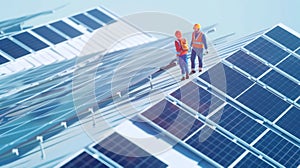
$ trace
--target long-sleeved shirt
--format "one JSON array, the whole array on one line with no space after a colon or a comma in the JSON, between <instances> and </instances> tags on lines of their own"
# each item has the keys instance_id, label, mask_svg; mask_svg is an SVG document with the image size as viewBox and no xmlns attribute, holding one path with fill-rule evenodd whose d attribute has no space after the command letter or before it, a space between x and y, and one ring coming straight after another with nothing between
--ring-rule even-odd
<instances>
[{"instance_id":1,"label":"long-sleeved shirt","mask_svg":"<svg viewBox=\"0 0 300 168\"><path fill-rule=\"evenodd\" d=\"M206 35L200 31L199 31L194 33L195 35L195 39L198 37L199 33L202 33L202 41L205 49L209 48L207 46ZM192 46L193 41L191 41L190 46ZM193 39L193 38L192 37L192 39Z\"/></svg>"}]
</instances>

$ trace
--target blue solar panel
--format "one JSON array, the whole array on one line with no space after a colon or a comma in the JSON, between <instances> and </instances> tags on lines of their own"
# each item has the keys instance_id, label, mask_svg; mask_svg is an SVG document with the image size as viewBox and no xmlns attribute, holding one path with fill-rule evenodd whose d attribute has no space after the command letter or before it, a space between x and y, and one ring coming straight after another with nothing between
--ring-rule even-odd
<instances>
[{"instance_id":1,"label":"blue solar panel","mask_svg":"<svg viewBox=\"0 0 300 168\"><path fill-rule=\"evenodd\" d=\"M271 121L275 120L279 115L289 107L289 104L283 100L258 85L255 85L252 87L244 93L239 97L236 99L240 102L248 107Z\"/></svg>"},{"instance_id":2,"label":"blue solar panel","mask_svg":"<svg viewBox=\"0 0 300 168\"><path fill-rule=\"evenodd\" d=\"M112 18L108 16L102 12L97 9L94 9L87 12L87 13L93 16L103 22L107 24L109 24L113 22L114 22L116 21Z\"/></svg>"},{"instance_id":3,"label":"blue solar panel","mask_svg":"<svg viewBox=\"0 0 300 168\"><path fill-rule=\"evenodd\" d=\"M18 58L23 56L29 54L30 52L26 50L9 39L7 38L0 40L0 49L6 53L14 58Z\"/></svg>"},{"instance_id":4,"label":"blue solar panel","mask_svg":"<svg viewBox=\"0 0 300 168\"><path fill-rule=\"evenodd\" d=\"M42 37L54 44L57 44L67 40L67 39L56 33L56 32L45 26L41 26L43 27L36 28L32 30L34 32L38 34Z\"/></svg>"},{"instance_id":5,"label":"blue solar panel","mask_svg":"<svg viewBox=\"0 0 300 168\"><path fill-rule=\"evenodd\" d=\"M198 120L194 117L187 113L181 110L177 107L171 103L165 100L163 100L143 113L141 114L150 120L154 123L158 125L178 138L182 140L189 136L203 125L203 123Z\"/></svg>"},{"instance_id":6,"label":"blue solar panel","mask_svg":"<svg viewBox=\"0 0 300 168\"><path fill-rule=\"evenodd\" d=\"M300 60L297 58L293 56L289 56L289 57L279 64L277 67L281 69L298 80L299 82L300 80L300 73L299 69L300 65Z\"/></svg>"},{"instance_id":7,"label":"blue solar panel","mask_svg":"<svg viewBox=\"0 0 300 168\"><path fill-rule=\"evenodd\" d=\"M252 168L272 168L274 167L270 165L266 162L261 159L250 153L249 153L236 165L234 166L237 168L243 168L247 167Z\"/></svg>"},{"instance_id":8,"label":"blue solar panel","mask_svg":"<svg viewBox=\"0 0 300 168\"><path fill-rule=\"evenodd\" d=\"M300 86L292 81L290 80L286 77L273 70L268 73L262 78L260 80L279 92L284 95L293 100L295 100L300 94Z\"/></svg>"},{"instance_id":9,"label":"blue solar panel","mask_svg":"<svg viewBox=\"0 0 300 168\"><path fill-rule=\"evenodd\" d=\"M270 37L281 44L293 51L293 50L297 49L300 45L300 38L299 38L291 33L282 28L283 27L278 26L266 33L266 35Z\"/></svg>"},{"instance_id":10,"label":"blue solar panel","mask_svg":"<svg viewBox=\"0 0 300 168\"><path fill-rule=\"evenodd\" d=\"M250 144L252 142L263 132L266 128L252 119L235 108L229 105L226 105L223 109L219 111L210 118L213 121L243 140Z\"/></svg>"},{"instance_id":11,"label":"blue solar panel","mask_svg":"<svg viewBox=\"0 0 300 168\"><path fill-rule=\"evenodd\" d=\"M119 164L124 167L158 167L160 168L167 167L167 165L139 147L122 136L116 133L113 133L108 137L97 144L92 148L94 148Z\"/></svg>"},{"instance_id":12,"label":"blue solar panel","mask_svg":"<svg viewBox=\"0 0 300 168\"><path fill-rule=\"evenodd\" d=\"M40 40L29 33L27 32L23 32L23 33L13 36L13 38L14 38L21 42L33 50L36 51L43 49L47 47L48 47L48 45L41 41Z\"/></svg>"},{"instance_id":13,"label":"blue solar panel","mask_svg":"<svg viewBox=\"0 0 300 168\"><path fill-rule=\"evenodd\" d=\"M194 82L190 82L177 90L170 94L174 97L187 105L200 113L205 116L206 116L211 112L217 108L225 102L213 95L207 91L193 83Z\"/></svg>"},{"instance_id":14,"label":"blue solar panel","mask_svg":"<svg viewBox=\"0 0 300 168\"><path fill-rule=\"evenodd\" d=\"M95 30L103 26L92 19L83 14L79 14L72 17L74 18L80 22L87 26L93 30Z\"/></svg>"},{"instance_id":15,"label":"blue solar panel","mask_svg":"<svg viewBox=\"0 0 300 168\"><path fill-rule=\"evenodd\" d=\"M237 96L253 84L253 82L248 79L237 72L226 66L220 63L219 63L201 75L199 77L204 80L213 85L217 88L224 92L226 91L227 94L233 98ZM225 76L225 78L222 77ZM213 76L213 81L212 79Z\"/></svg>"},{"instance_id":16,"label":"blue solar panel","mask_svg":"<svg viewBox=\"0 0 300 168\"><path fill-rule=\"evenodd\" d=\"M235 53L227 58L225 59L228 61L239 68L243 70L252 76L256 77L256 78L263 74L263 73L269 69L270 68L259 61L240 50L239 51Z\"/></svg>"},{"instance_id":17,"label":"blue solar panel","mask_svg":"<svg viewBox=\"0 0 300 168\"><path fill-rule=\"evenodd\" d=\"M259 38L249 44L245 46L245 48L263 59L274 65L280 61L288 55L289 53L285 51L268 41L261 37L259 37Z\"/></svg>"},{"instance_id":18,"label":"blue solar panel","mask_svg":"<svg viewBox=\"0 0 300 168\"><path fill-rule=\"evenodd\" d=\"M61 32L68 36L72 38L74 38L78 36L82 35L82 33L69 25L66 23L62 21L59 21L49 24Z\"/></svg>"},{"instance_id":19,"label":"blue solar panel","mask_svg":"<svg viewBox=\"0 0 300 168\"><path fill-rule=\"evenodd\" d=\"M263 137L253 146L256 148L280 163L285 166L290 168L294 167L295 168L300 165L300 148L299 148L291 143L284 139L280 136L270 131Z\"/></svg>"},{"instance_id":20,"label":"blue solar panel","mask_svg":"<svg viewBox=\"0 0 300 168\"><path fill-rule=\"evenodd\" d=\"M108 168L108 166L96 159L87 153L85 152L82 153L70 161L62 166L60 167L63 168L73 168L77 167L84 168L94 168L92 167L99 168Z\"/></svg>"},{"instance_id":21,"label":"blue solar panel","mask_svg":"<svg viewBox=\"0 0 300 168\"><path fill-rule=\"evenodd\" d=\"M9 62L9 60L4 57L0 55L0 64L3 64Z\"/></svg>"},{"instance_id":22,"label":"blue solar panel","mask_svg":"<svg viewBox=\"0 0 300 168\"><path fill-rule=\"evenodd\" d=\"M276 124L281 127L295 136L300 139L300 110L294 107L288 111Z\"/></svg>"},{"instance_id":23,"label":"blue solar panel","mask_svg":"<svg viewBox=\"0 0 300 168\"><path fill-rule=\"evenodd\" d=\"M193 136L189 139L188 138L187 143L202 153L207 156L221 165L225 167L227 167L234 161L245 151L244 149L220 134L215 131L211 130L212 132L205 141L202 142L200 136L206 136L204 131L200 131Z\"/></svg>"},{"instance_id":24,"label":"blue solar panel","mask_svg":"<svg viewBox=\"0 0 300 168\"><path fill-rule=\"evenodd\" d=\"M300 49L295 52L299 55L300 55Z\"/></svg>"}]
</instances>

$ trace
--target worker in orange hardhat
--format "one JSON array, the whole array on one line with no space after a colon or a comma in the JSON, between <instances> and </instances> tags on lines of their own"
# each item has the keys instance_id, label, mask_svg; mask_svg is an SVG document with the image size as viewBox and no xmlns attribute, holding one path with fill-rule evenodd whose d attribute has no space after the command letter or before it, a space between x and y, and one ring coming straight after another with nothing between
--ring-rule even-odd
<instances>
[{"instance_id":1,"label":"worker in orange hardhat","mask_svg":"<svg viewBox=\"0 0 300 168\"><path fill-rule=\"evenodd\" d=\"M191 70L190 74L192 74L196 73L195 68L195 62L196 56L198 57L199 65L199 72L201 72L203 67L203 60L202 62L203 56L203 52L205 48L205 54L208 54L206 38L205 34L202 32L200 30L201 27L200 24L195 24L193 28L194 30L194 32L192 34L192 38L191 45L192 49L191 58Z\"/></svg>"}]
</instances>

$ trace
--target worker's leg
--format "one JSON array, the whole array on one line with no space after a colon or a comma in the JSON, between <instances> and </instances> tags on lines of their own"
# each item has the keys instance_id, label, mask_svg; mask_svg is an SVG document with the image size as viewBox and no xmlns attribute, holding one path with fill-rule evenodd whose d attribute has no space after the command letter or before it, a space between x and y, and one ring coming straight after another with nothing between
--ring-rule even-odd
<instances>
[{"instance_id":1,"label":"worker's leg","mask_svg":"<svg viewBox=\"0 0 300 168\"><path fill-rule=\"evenodd\" d=\"M203 65L203 49L202 47L199 51L198 55L199 65L199 71L202 71Z\"/></svg>"},{"instance_id":2,"label":"worker's leg","mask_svg":"<svg viewBox=\"0 0 300 168\"><path fill-rule=\"evenodd\" d=\"M184 69L186 77L187 79L189 77L189 73L188 60L187 55L183 55L185 56L182 56L182 58L184 62Z\"/></svg>"},{"instance_id":3,"label":"worker's leg","mask_svg":"<svg viewBox=\"0 0 300 168\"><path fill-rule=\"evenodd\" d=\"M180 67L182 76L186 75L185 74L185 70L184 65L185 67L185 62L183 56L179 56L178 58L178 62Z\"/></svg>"},{"instance_id":4,"label":"worker's leg","mask_svg":"<svg viewBox=\"0 0 300 168\"><path fill-rule=\"evenodd\" d=\"M191 57L191 73L190 74L196 73L195 72L195 64L196 52L193 48L192 50Z\"/></svg>"}]
</instances>

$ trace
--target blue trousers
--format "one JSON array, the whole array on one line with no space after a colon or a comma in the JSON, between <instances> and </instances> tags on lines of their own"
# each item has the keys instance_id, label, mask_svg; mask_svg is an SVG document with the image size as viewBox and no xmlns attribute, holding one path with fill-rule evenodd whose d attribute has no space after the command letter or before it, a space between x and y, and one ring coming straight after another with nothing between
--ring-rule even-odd
<instances>
[{"instance_id":1,"label":"blue trousers","mask_svg":"<svg viewBox=\"0 0 300 168\"><path fill-rule=\"evenodd\" d=\"M191 68L194 69L195 69L195 61L197 55L199 63L199 68L202 68L203 64L202 60L203 58L203 48L194 48L192 49L191 58Z\"/></svg>"},{"instance_id":2,"label":"blue trousers","mask_svg":"<svg viewBox=\"0 0 300 168\"><path fill-rule=\"evenodd\" d=\"M182 76L183 75L185 75L189 73L188 66L188 62L187 55L181 55L183 56L178 56L178 63L181 69Z\"/></svg>"}]
</instances>

